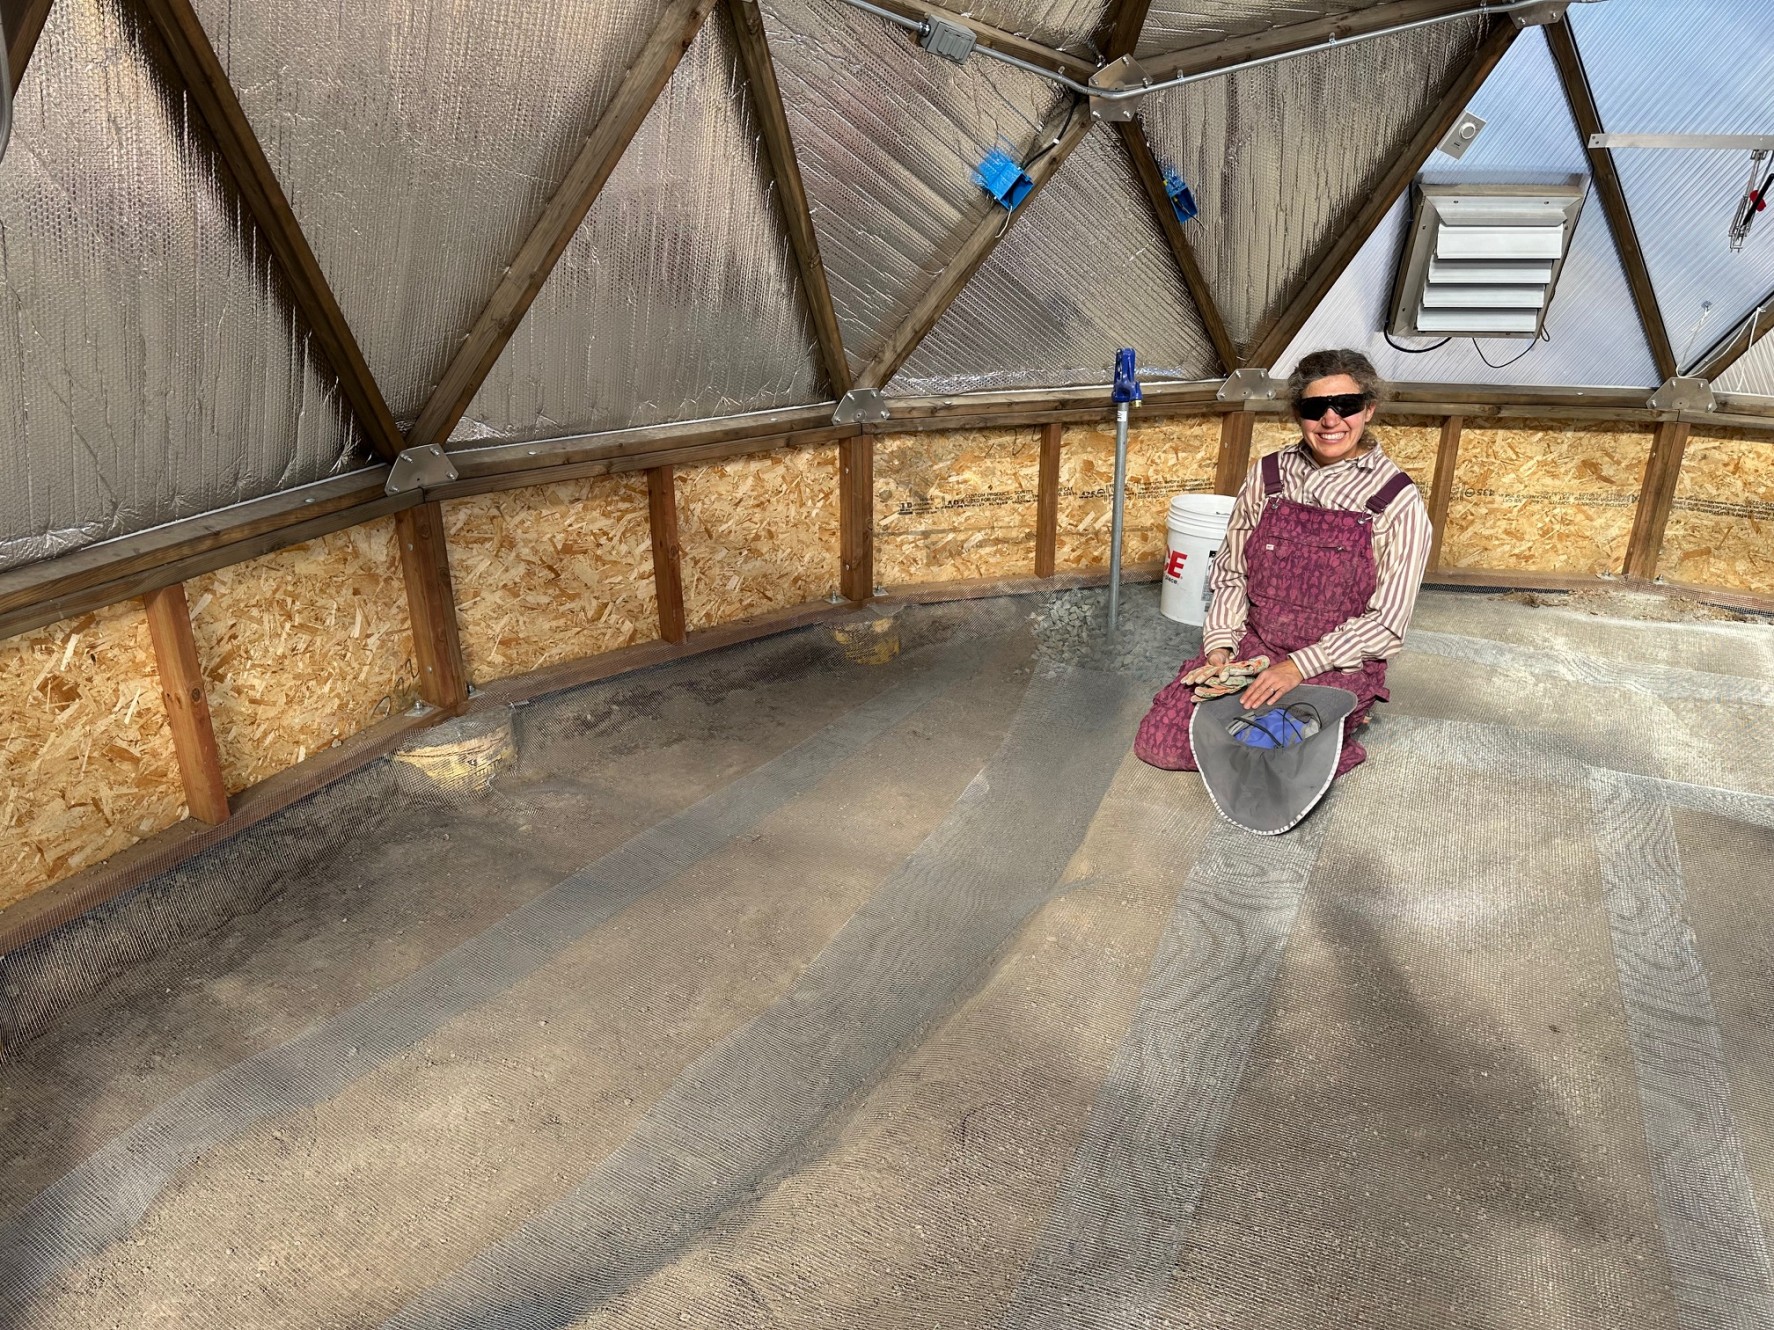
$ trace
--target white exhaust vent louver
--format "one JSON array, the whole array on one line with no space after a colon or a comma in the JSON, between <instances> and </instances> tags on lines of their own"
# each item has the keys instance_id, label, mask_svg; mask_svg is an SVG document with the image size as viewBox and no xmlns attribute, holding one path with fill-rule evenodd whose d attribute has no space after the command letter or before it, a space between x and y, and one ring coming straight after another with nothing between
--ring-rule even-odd
<instances>
[{"instance_id":1,"label":"white exhaust vent louver","mask_svg":"<svg viewBox=\"0 0 1774 1330\"><path fill-rule=\"evenodd\" d=\"M1389 331L1396 336L1538 337L1587 191L1587 178L1571 175L1552 183L1418 182L1413 220L1395 288Z\"/></svg>"}]
</instances>

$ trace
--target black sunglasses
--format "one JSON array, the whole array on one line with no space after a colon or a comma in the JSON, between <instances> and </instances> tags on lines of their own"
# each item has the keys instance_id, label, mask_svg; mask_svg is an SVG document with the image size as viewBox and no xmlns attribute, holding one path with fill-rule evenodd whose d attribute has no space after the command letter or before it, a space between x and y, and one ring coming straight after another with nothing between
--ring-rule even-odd
<instances>
[{"instance_id":1,"label":"black sunglasses","mask_svg":"<svg viewBox=\"0 0 1774 1330\"><path fill-rule=\"evenodd\" d=\"M1364 393L1352 393L1326 396L1310 396L1300 399L1295 410L1301 419L1320 420L1329 412L1334 410L1339 416L1346 419L1358 414L1369 404L1370 398Z\"/></svg>"}]
</instances>

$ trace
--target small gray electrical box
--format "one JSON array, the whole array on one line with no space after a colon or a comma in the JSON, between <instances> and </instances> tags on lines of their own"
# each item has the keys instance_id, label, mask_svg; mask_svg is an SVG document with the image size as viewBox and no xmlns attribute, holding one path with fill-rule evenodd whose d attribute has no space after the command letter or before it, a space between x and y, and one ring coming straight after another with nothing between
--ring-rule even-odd
<instances>
[{"instance_id":1,"label":"small gray electrical box","mask_svg":"<svg viewBox=\"0 0 1774 1330\"><path fill-rule=\"evenodd\" d=\"M965 26L932 14L927 14L919 38L919 45L932 53L958 64L964 64L973 52L976 44L975 32Z\"/></svg>"}]
</instances>

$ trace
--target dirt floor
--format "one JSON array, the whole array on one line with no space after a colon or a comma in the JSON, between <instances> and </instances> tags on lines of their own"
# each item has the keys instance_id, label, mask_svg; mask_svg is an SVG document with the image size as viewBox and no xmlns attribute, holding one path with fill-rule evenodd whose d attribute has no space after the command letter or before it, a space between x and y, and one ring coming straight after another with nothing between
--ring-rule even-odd
<instances>
[{"instance_id":1,"label":"dirt floor","mask_svg":"<svg viewBox=\"0 0 1774 1330\"><path fill-rule=\"evenodd\" d=\"M1157 617L1153 588L1133 588L1110 640L1100 592L905 609L891 663L854 665L816 628L544 699L513 714L519 760L483 793L430 792L383 762L3 963L8 1052L0 1073L0 1323L9 1327L1305 1326L1772 1326L1774 1289L1762 1206L1774 1204L1774 813L1774 630L1764 623L1592 598L1426 594L1362 766L1293 834L1266 841L1220 821L1195 776L1146 769L1126 751L1143 705L1199 638Z\"/></svg>"}]
</instances>

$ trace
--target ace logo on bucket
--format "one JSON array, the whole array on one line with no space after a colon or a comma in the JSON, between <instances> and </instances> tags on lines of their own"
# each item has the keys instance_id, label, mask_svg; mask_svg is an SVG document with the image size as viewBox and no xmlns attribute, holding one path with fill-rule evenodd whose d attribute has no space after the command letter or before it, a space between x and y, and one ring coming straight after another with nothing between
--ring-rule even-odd
<instances>
[{"instance_id":1,"label":"ace logo on bucket","mask_svg":"<svg viewBox=\"0 0 1774 1330\"><path fill-rule=\"evenodd\" d=\"M1198 626L1203 623L1211 595L1210 583L1212 563L1223 540L1235 499L1226 495L1184 494L1171 501L1168 522L1168 548L1161 588L1160 612L1170 620Z\"/></svg>"}]
</instances>

